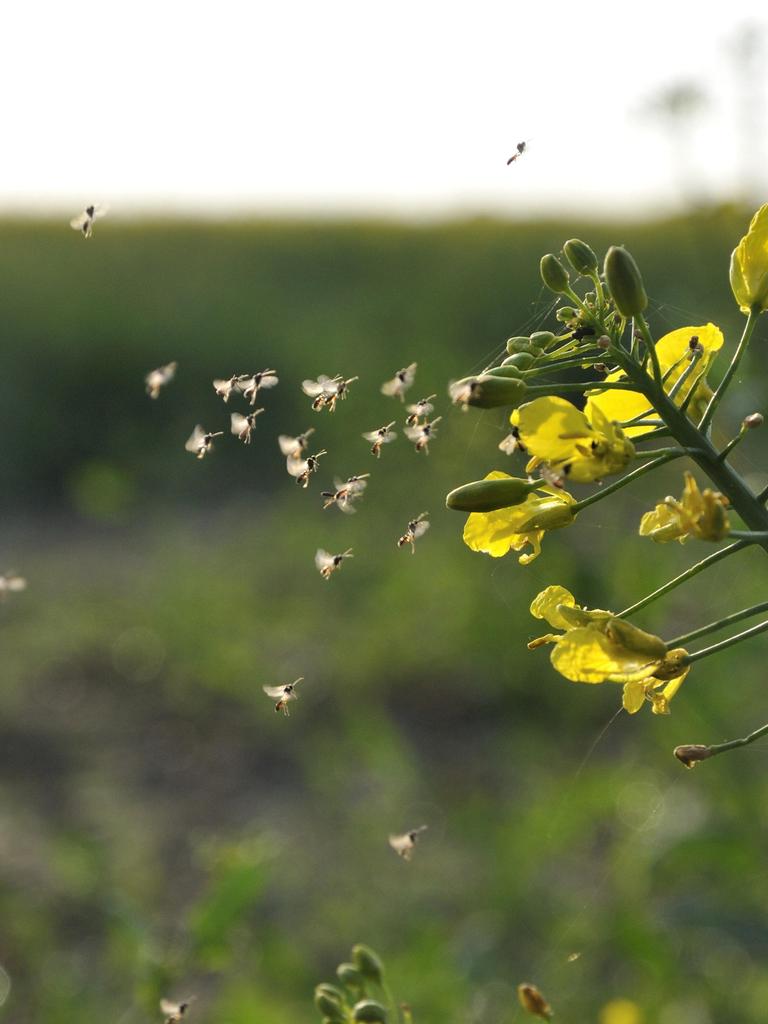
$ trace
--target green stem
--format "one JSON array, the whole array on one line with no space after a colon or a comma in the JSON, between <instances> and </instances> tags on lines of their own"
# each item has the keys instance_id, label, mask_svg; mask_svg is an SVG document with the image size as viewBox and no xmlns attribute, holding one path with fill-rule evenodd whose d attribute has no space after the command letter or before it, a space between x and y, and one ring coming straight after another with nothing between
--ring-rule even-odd
<instances>
[{"instance_id":1,"label":"green stem","mask_svg":"<svg viewBox=\"0 0 768 1024\"><path fill-rule=\"evenodd\" d=\"M680 376L672 387L668 392L670 399L674 399L686 382L692 375L701 358L700 353L694 353L693 357L690 361L689 366L684 369Z\"/></svg>"},{"instance_id":2,"label":"green stem","mask_svg":"<svg viewBox=\"0 0 768 1024\"><path fill-rule=\"evenodd\" d=\"M742 632L712 645L692 654L687 655L683 660L684 665L688 665L718 652L768 630L768 619Z\"/></svg>"},{"instance_id":3,"label":"green stem","mask_svg":"<svg viewBox=\"0 0 768 1024\"><path fill-rule=\"evenodd\" d=\"M752 543L762 543L768 540L768 531L740 531L736 530L729 533L728 536L737 539L743 540Z\"/></svg>"},{"instance_id":4,"label":"green stem","mask_svg":"<svg viewBox=\"0 0 768 1024\"><path fill-rule=\"evenodd\" d=\"M399 1015L393 995L386 981L382 978L380 982L380 987L385 999L389 1006L392 1021L397 1022L399 1021Z\"/></svg>"},{"instance_id":5,"label":"green stem","mask_svg":"<svg viewBox=\"0 0 768 1024\"><path fill-rule=\"evenodd\" d=\"M708 756L712 756L750 744L768 733L768 723L752 732L748 736L718 744L707 746Z\"/></svg>"},{"instance_id":6,"label":"green stem","mask_svg":"<svg viewBox=\"0 0 768 1024\"><path fill-rule=\"evenodd\" d=\"M726 627L744 619L768 610L768 601L764 601L729 615L690 632L677 637L667 642L667 646L671 649L685 645L692 640Z\"/></svg>"},{"instance_id":7,"label":"green stem","mask_svg":"<svg viewBox=\"0 0 768 1024\"><path fill-rule=\"evenodd\" d=\"M630 382L587 381L582 383L570 382L551 384L534 385L527 387L526 395L531 394L542 394L551 395L553 391L578 391L583 392L587 390L601 391L611 389L639 392L641 389Z\"/></svg>"},{"instance_id":8,"label":"green stem","mask_svg":"<svg viewBox=\"0 0 768 1024\"><path fill-rule=\"evenodd\" d=\"M528 369L523 371L523 378L538 376L548 373L571 368L576 368L595 361L600 361L599 357L603 354L599 349L587 350L584 356L579 356L549 363L543 363L533 366Z\"/></svg>"},{"instance_id":9,"label":"green stem","mask_svg":"<svg viewBox=\"0 0 768 1024\"><path fill-rule=\"evenodd\" d=\"M657 351L647 324L642 314L638 314L636 318L640 328L648 355L649 355L653 369L653 375L657 384L661 385L662 381L662 376Z\"/></svg>"},{"instance_id":10,"label":"green stem","mask_svg":"<svg viewBox=\"0 0 768 1024\"><path fill-rule=\"evenodd\" d=\"M742 429L737 435L728 442L718 454L718 460L723 463L735 446L742 441L746 434L746 430Z\"/></svg>"},{"instance_id":11,"label":"green stem","mask_svg":"<svg viewBox=\"0 0 768 1024\"><path fill-rule=\"evenodd\" d=\"M703 433L708 430L718 405L738 369L741 360L746 351L761 311L754 308L749 313L742 336L727 371L718 385L707 406L699 424L699 428Z\"/></svg>"},{"instance_id":12,"label":"green stem","mask_svg":"<svg viewBox=\"0 0 768 1024\"><path fill-rule=\"evenodd\" d=\"M634 481L648 472L667 462L686 454L682 449L661 449L657 452L641 453L659 456L639 467L630 473L602 489L575 503L572 507L574 512L578 512L592 504L604 498Z\"/></svg>"},{"instance_id":13,"label":"green stem","mask_svg":"<svg viewBox=\"0 0 768 1024\"><path fill-rule=\"evenodd\" d=\"M617 617L622 618L628 617L677 587L719 561L749 545L747 541L740 540L719 550L695 564L642 599L619 613Z\"/></svg>"}]
</instances>

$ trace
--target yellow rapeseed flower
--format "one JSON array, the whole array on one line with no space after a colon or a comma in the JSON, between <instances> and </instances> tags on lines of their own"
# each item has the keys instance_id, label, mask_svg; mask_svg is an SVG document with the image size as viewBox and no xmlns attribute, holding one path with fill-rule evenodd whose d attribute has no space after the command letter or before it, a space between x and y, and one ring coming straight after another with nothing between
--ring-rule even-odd
<instances>
[{"instance_id":1,"label":"yellow rapeseed flower","mask_svg":"<svg viewBox=\"0 0 768 1024\"><path fill-rule=\"evenodd\" d=\"M528 648L534 648L546 643L554 644L550 659L556 671L571 681L589 683L616 682L624 685L623 706L633 714L648 700L655 714L667 714L671 700L687 675L688 667L684 663L687 652L682 647L669 652L661 639L615 616L612 612L599 609L590 610L578 606L569 591L559 586L550 586L536 596L531 605L531 614L564 631L559 634L547 634L531 642Z\"/></svg>"},{"instance_id":2,"label":"yellow rapeseed flower","mask_svg":"<svg viewBox=\"0 0 768 1024\"><path fill-rule=\"evenodd\" d=\"M643 1024L643 1014L638 1005L628 999L619 998L610 1001L601 1009L599 1017L599 1024Z\"/></svg>"},{"instance_id":3,"label":"yellow rapeseed flower","mask_svg":"<svg viewBox=\"0 0 768 1024\"><path fill-rule=\"evenodd\" d=\"M732 253L730 267L730 281L733 293L741 311L748 315L753 308L764 312L768 307L768 204L764 204L753 216L747 235L743 237Z\"/></svg>"},{"instance_id":4,"label":"yellow rapeseed flower","mask_svg":"<svg viewBox=\"0 0 768 1024\"><path fill-rule=\"evenodd\" d=\"M659 544L677 540L682 544L691 537L717 542L729 534L730 526L726 510L729 501L723 495L708 488L701 492L691 472L686 472L684 489L681 501L669 496L653 510L644 514L640 523L639 534L650 538Z\"/></svg>"},{"instance_id":5,"label":"yellow rapeseed flower","mask_svg":"<svg viewBox=\"0 0 768 1024\"><path fill-rule=\"evenodd\" d=\"M621 430L605 414L599 406L594 406L587 415L570 402L560 397L553 396L539 398L521 406L511 414L510 421L517 431L521 444L533 457L527 468L530 473L541 463L548 463L555 472L561 472L568 480L580 483L592 482L621 471L635 457L634 447Z\"/></svg>"},{"instance_id":6,"label":"yellow rapeseed flower","mask_svg":"<svg viewBox=\"0 0 768 1024\"><path fill-rule=\"evenodd\" d=\"M723 335L719 328L709 322L705 325L679 328L662 337L655 346L662 374L665 378L664 390L669 393L689 365L688 355L692 353L691 341L694 337L703 351L693 372L675 395L674 400L677 405L681 405L693 388L693 394L687 407L688 415L697 420L703 412L712 393L703 376L723 343ZM596 409L600 409L608 420L624 423L645 413L649 419L654 415L646 398L638 392L610 389L602 392L596 390L589 395L585 410L586 417L593 419ZM628 437L639 437L653 430L653 426L630 426L623 429ZM625 378L624 372L620 370L606 376L606 382L617 382Z\"/></svg>"},{"instance_id":7,"label":"yellow rapeseed flower","mask_svg":"<svg viewBox=\"0 0 768 1024\"><path fill-rule=\"evenodd\" d=\"M528 545L532 548L531 552L523 554L518 559L521 565L527 565L541 553L541 541L546 531L566 527L576 518L572 508L575 499L563 490L542 486L517 505L488 512L475 512L470 514L465 524L463 535L464 541L472 550L488 554L494 557L502 557L511 550L520 551ZM508 474L495 470L484 478L490 480L508 478Z\"/></svg>"}]
</instances>

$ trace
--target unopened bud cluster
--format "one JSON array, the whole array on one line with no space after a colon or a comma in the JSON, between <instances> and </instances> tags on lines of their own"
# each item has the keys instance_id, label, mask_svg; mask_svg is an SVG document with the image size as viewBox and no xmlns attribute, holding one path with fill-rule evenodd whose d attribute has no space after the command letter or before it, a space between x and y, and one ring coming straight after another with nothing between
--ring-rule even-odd
<instances>
[{"instance_id":1,"label":"unopened bud cluster","mask_svg":"<svg viewBox=\"0 0 768 1024\"><path fill-rule=\"evenodd\" d=\"M388 1024L387 1008L376 997L383 996L384 968L380 957L368 946L357 944L352 948L349 961L341 962L335 970L339 984L321 983L315 989L314 1002L324 1024L347 1024L351 1021L363 1024Z\"/></svg>"}]
</instances>

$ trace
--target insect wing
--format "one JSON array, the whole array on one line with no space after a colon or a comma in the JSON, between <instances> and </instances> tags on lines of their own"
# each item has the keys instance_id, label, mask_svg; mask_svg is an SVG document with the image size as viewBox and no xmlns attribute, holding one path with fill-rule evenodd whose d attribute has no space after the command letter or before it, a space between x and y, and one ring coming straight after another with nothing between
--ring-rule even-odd
<instances>
[{"instance_id":1,"label":"insect wing","mask_svg":"<svg viewBox=\"0 0 768 1024\"><path fill-rule=\"evenodd\" d=\"M423 519L416 522L411 530L411 534L414 540L424 535L430 527L430 523L427 519Z\"/></svg>"},{"instance_id":2,"label":"insect wing","mask_svg":"<svg viewBox=\"0 0 768 1024\"><path fill-rule=\"evenodd\" d=\"M291 693L286 694L285 689L285 685L273 686L267 686L265 684L262 688L265 694L269 697L274 700L291 699Z\"/></svg>"},{"instance_id":3,"label":"insect wing","mask_svg":"<svg viewBox=\"0 0 768 1024\"><path fill-rule=\"evenodd\" d=\"M322 572L325 569L333 568L335 557L322 549L318 549L315 556L315 564L317 569Z\"/></svg>"},{"instance_id":4,"label":"insect wing","mask_svg":"<svg viewBox=\"0 0 768 1024\"><path fill-rule=\"evenodd\" d=\"M380 432L377 430L368 432L364 432L362 436L365 440L372 443L381 440Z\"/></svg>"},{"instance_id":5,"label":"insect wing","mask_svg":"<svg viewBox=\"0 0 768 1024\"><path fill-rule=\"evenodd\" d=\"M9 572L3 579L3 585L6 590L13 592L19 592L25 590L27 586L27 582L26 579Z\"/></svg>"},{"instance_id":6,"label":"insect wing","mask_svg":"<svg viewBox=\"0 0 768 1024\"><path fill-rule=\"evenodd\" d=\"M312 397L318 397L327 392L324 384L319 381L308 380L304 380L301 385L302 389L307 396Z\"/></svg>"},{"instance_id":7,"label":"insect wing","mask_svg":"<svg viewBox=\"0 0 768 1024\"><path fill-rule=\"evenodd\" d=\"M402 382L396 377L383 383L380 389L382 394L392 397L400 394L403 388Z\"/></svg>"},{"instance_id":8,"label":"insect wing","mask_svg":"<svg viewBox=\"0 0 768 1024\"><path fill-rule=\"evenodd\" d=\"M513 433L509 433L498 445L498 449L507 455L511 455L520 448L518 437Z\"/></svg>"},{"instance_id":9,"label":"insect wing","mask_svg":"<svg viewBox=\"0 0 768 1024\"><path fill-rule=\"evenodd\" d=\"M260 388L268 389L274 387L279 383L279 379L277 375L270 371L265 371L264 375L261 378L259 385Z\"/></svg>"},{"instance_id":10,"label":"insect wing","mask_svg":"<svg viewBox=\"0 0 768 1024\"><path fill-rule=\"evenodd\" d=\"M69 221L70 225L74 230L81 231L84 227L91 219L87 213L84 211Z\"/></svg>"},{"instance_id":11,"label":"insect wing","mask_svg":"<svg viewBox=\"0 0 768 1024\"><path fill-rule=\"evenodd\" d=\"M297 458L293 456L288 456L286 463L287 472L293 477L298 478L309 469L309 465L308 460Z\"/></svg>"},{"instance_id":12,"label":"insect wing","mask_svg":"<svg viewBox=\"0 0 768 1024\"><path fill-rule=\"evenodd\" d=\"M405 426L404 431L409 440L416 442L420 441L424 436L424 430L423 426Z\"/></svg>"},{"instance_id":13,"label":"insect wing","mask_svg":"<svg viewBox=\"0 0 768 1024\"><path fill-rule=\"evenodd\" d=\"M392 849L401 857L406 860L410 860L414 846L414 843L409 834L401 835L389 835L389 843Z\"/></svg>"},{"instance_id":14,"label":"insect wing","mask_svg":"<svg viewBox=\"0 0 768 1024\"><path fill-rule=\"evenodd\" d=\"M204 440L206 433L203 427L199 425L196 425L191 435L185 444L185 449L190 452L197 454Z\"/></svg>"},{"instance_id":15,"label":"insect wing","mask_svg":"<svg viewBox=\"0 0 768 1024\"><path fill-rule=\"evenodd\" d=\"M278 435L278 444L283 455L289 457L296 457L302 452L302 445L300 439L296 437L291 437L287 435Z\"/></svg>"},{"instance_id":16,"label":"insect wing","mask_svg":"<svg viewBox=\"0 0 768 1024\"><path fill-rule=\"evenodd\" d=\"M239 437L245 432L251 430L251 424L249 423L248 418L238 413L234 412L231 415L231 433Z\"/></svg>"},{"instance_id":17,"label":"insect wing","mask_svg":"<svg viewBox=\"0 0 768 1024\"><path fill-rule=\"evenodd\" d=\"M347 487L351 496L360 496L367 486L368 480L367 481L368 474L364 474L357 477L348 479L343 486Z\"/></svg>"}]
</instances>

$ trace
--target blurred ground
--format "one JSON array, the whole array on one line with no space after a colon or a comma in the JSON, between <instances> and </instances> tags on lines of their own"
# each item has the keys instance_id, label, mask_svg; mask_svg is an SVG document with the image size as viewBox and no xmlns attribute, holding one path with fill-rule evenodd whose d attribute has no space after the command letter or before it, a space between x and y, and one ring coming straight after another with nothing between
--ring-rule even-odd
<instances>
[{"instance_id":1,"label":"blurred ground","mask_svg":"<svg viewBox=\"0 0 768 1024\"><path fill-rule=\"evenodd\" d=\"M617 716L619 689L568 685L524 642L537 631L526 608L543 585L562 582L586 605L622 608L701 555L701 548L656 548L635 536L639 514L679 485L679 469L641 483L544 542L544 554L529 568L472 554L460 542L463 518L442 508L448 488L513 464L495 448L505 431L502 413L464 414L448 407L446 382L485 365L508 336L551 325L537 270L539 256L577 233L601 249L612 240L627 243L643 268L657 331L714 320L733 346L741 320L728 293L727 256L747 225L748 211L724 209L673 222L637 225L461 223L416 229L384 224L100 224L88 244L60 224L5 223L0 230L2 361L0 408L1 565L27 575L29 590L0 607L0 962L12 987L0 1010L13 1023L155 1019L159 995L196 993L195 1019L279 1023L312 1018L311 991L358 940L378 948L417 1019L502 1024L520 1018L513 989L520 979L536 980L563 1018L589 1021L609 998L630 997L660 1024L762 1021L768 995L763 750L759 745L686 773L669 755L677 742L711 742L743 734L764 721L762 640L697 666L667 718ZM762 567L743 554L642 615L640 623L668 637L765 596ZM202 463L182 449L195 422L225 430L230 410L212 393L211 378L270 367L281 374L248 449L227 435ZM359 433L402 416L400 404L379 395L379 384L412 359L420 363L412 398L435 392L442 423L428 458L416 455L401 436L375 463ZM312 427L329 456L305 493L287 476L275 438ZM334 416L314 414L298 386L301 378L337 372L361 377ZM357 516L322 511L319 494L334 476L369 471L372 480ZM763 327L728 416L765 409ZM274 714L260 686L301 676L308 681L289 721ZM387 847L387 834L423 823L430 827L409 865ZM414 557L394 545L409 518L427 509L433 524ZM179 375L155 403L143 393L143 374L174 358ZM317 546L356 554L328 584L312 566ZM762 484L760 432L746 442L738 465Z\"/></svg>"}]
</instances>

